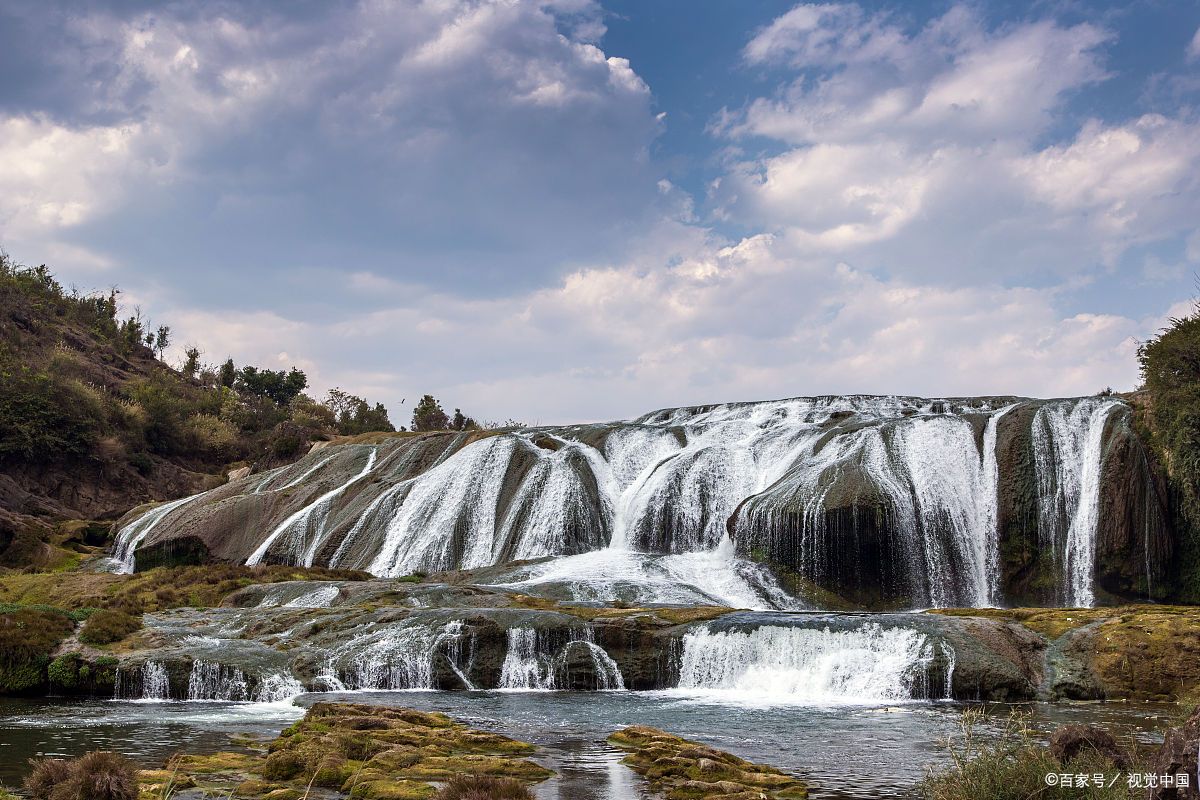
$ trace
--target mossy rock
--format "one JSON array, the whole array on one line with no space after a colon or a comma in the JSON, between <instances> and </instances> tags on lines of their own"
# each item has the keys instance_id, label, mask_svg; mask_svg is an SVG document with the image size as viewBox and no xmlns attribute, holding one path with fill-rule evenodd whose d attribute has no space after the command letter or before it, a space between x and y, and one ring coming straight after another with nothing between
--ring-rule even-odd
<instances>
[{"instance_id":1,"label":"mossy rock","mask_svg":"<svg viewBox=\"0 0 1200 800\"><path fill-rule=\"evenodd\" d=\"M351 798L362 798L366 800L423 800L435 796L436 790L428 783L416 781L380 779L382 780L361 781L354 786L350 794Z\"/></svg>"},{"instance_id":2,"label":"mossy rock","mask_svg":"<svg viewBox=\"0 0 1200 800\"><path fill-rule=\"evenodd\" d=\"M731 754L646 726L632 726L613 733L607 741L627 752L624 762L648 780L652 791L673 800L801 800L808 797L807 784L772 767L752 763Z\"/></svg>"}]
</instances>

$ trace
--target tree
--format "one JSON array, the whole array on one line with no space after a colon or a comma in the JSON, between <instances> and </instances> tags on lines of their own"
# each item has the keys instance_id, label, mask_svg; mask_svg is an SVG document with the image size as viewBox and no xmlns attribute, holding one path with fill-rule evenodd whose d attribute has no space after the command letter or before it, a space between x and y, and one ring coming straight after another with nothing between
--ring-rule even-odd
<instances>
[{"instance_id":1,"label":"tree","mask_svg":"<svg viewBox=\"0 0 1200 800\"><path fill-rule=\"evenodd\" d=\"M381 403L376 403L373 409L367 401L335 387L329 393L326 399L326 404L333 413L339 433L343 435L357 435L363 433L378 431L392 432L396 429L390 422L386 409Z\"/></svg>"},{"instance_id":2,"label":"tree","mask_svg":"<svg viewBox=\"0 0 1200 800\"><path fill-rule=\"evenodd\" d=\"M237 377L237 371L233 359L229 358L221 365L218 376L219 385L232 389Z\"/></svg>"},{"instance_id":3,"label":"tree","mask_svg":"<svg viewBox=\"0 0 1200 800\"><path fill-rule=\"evenodd\" d=\"M169 345L170 339L170 327L165 325L160 325L155 333L153 347L157 351L160 361L165 350Z\"/></svg>"},{"instance_id":4,"label":"tree","mask_svg":"<svg viewBox=\"0 0 1200 800\"><path fill-rule=\"evenodd\" d=\"M473 430L477 430L480 426L473 418L465 416L460 409L456 408L455 412L450 424L451 429L458 431Z\"/></svg>"},{"instance_id":5,"label":"tree","mask_svg":"<svg viewBox=\"0 0 1200 800\"><path fill-rule=\"evenodd\" d=\"M186 359L182 367L183 374L190 378L195 378L199 370L200 365L199 360L201 353L197 347L193 346L185 350Z\"/></svg>"},{"instance_id":6,"label":"tree","mask_svg":"<svg viewBox=\"0 0 1200 800\"><path fill-rule=\"evenodd\" d=\"M251 366L245 366L237 374L235 389L244 394L268 398L279 406L285 406L301 393L307 385L306 374L294 367L288 372L261 369Z\"/></svg>"},{"instance_id":7,"label":"tree","mask_svg":"<svg viewBox=\"0 0 1200 800\"><path fill-rule=\"evenodd\" d=\"M432 395L426 394L421 399L414 409L412 417L412 431L437 431L448 430L450 426L450 420L438 402Z\"/></svg>"}]
</instances>

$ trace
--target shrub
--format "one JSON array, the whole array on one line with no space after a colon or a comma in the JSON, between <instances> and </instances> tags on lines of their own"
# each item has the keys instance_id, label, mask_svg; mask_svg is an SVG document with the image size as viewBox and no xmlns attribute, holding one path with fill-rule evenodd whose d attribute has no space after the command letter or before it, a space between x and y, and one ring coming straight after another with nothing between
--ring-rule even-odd
<instances>
[{"instance_id":1,"label":"shrub","mask_svg":"<svg viewBox=\"0 0 1200 800\"><path fill-rule=\"evenodd\" d=\"M121 754L103 751L94 751L70 762L57 759L43 759L31 762L33 769L23 784L34 800L138 800L138 791L135 766Z\"/></svg>"},{"instance_id":2,"label":"shrub","mask_svg":"<svg viewBox=\"0 0 1200 800\"><path fill-rule=\"evenodd\" d=\"M74 623L64 612L39 608L17 608L12 610L0 610L0 693L29 691L45 683L51 652L74 630Z\"/></svg>"},{"instance_id":3,"label":"shrub","mask_svg":"<svg viewBox=\"0 0 1200 800\"><path fill-rule=\"evenodd\" d=\"M236 452L238 441L238 432L233 425L217 416L208 414L196 414L188 419L186 425L187 434L193 449L222 459L227 458Z\"/></svg>"},{"instance_id":4,"label":"shrub","mask_svg":"<svg viewBox=\"0 0 1200 800\"><path fill-rule=\"evenodd\" d=\"M456 775L437 793L436 800L533 800L533 796L525 784L512 778L501 778L485 776Z\"/></svg>"},{"instance_id":5,"label":"shrub","mask_svg":"<svg viewBox=\"0 0 1200 800\"><path fill-rule=\"evenodd\" d=\"M141 628L142 624L140 619L122 611L103 609L92 614L85 623L80 633L79 639L87 644L100 645L112 643L120 640Z\"/></svg>"},{"instance_id":6,"label":"shrub","mask_svg":"<svg viewBox=\"0 0 1200 800\"><path fill-rule=\"evenodd\" d=\"M36 800L47 800L56 786L66 783L70 778L72 770L70 764L63 759L51 758L30 759L31 772L25 779L23 783L24 789Z\"/></svg>"},{"instance_id":7,"label":"shrub","mask_svg":"<svg viewBox=\"0 0 1200 800\"><path fill-rule=\"evenodd\" d=\"M80 680L80 659L78 653L67 653L53 660L48 667L48 678L52 686L70 689L76 688Z\"/></svg>"}]
</instances>

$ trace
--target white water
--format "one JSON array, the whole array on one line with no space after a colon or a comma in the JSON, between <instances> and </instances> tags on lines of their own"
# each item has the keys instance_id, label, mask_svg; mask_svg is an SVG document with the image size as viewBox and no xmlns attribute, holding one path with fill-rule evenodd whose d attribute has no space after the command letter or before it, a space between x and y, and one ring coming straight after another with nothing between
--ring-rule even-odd
<instances>
[{"instance_id":1,"label":"white water","mask_svg":"<svg viewBox=\"0 0 1200 800\"><path fill-rule=\"evenodd\" d=\"M848 705L903 702L928 695L928 672L934 661L933 643L921 632L904 628L885 628L877 623L867 623L856 629L836 631L766 625L749 631L711 631L703 627L684 636L678 694L704 700L759 706L796 705ZM946 688L953 668L953 653L950 649Z\"/></svg>"},{"instance_id":2,"label":"white water","mask_svg":"<svg viewBox=\"0 0 1200 800\"><path fill-rule=\"evenodd\" d=\"M267 552L277 539L286 534L289 539L292 553L302 552L300 562L305 566L312 566L314 557L325 537L328 514L333 500L344 492L352 485L370 473L376 461L377 449L372 448L362 471L349 480L324 494L308 505L294 513L277 526L251 555L246 560L246 565L253 566L261 563Z\"/></svg>"},{"instance_id":3,"label":"white water","mask_svg":"<svg viewBox=\"0 0 1200 800\"><path fill-rule=\"evenodd\" d=\"M169 677L164 665L154 661L146 661L138 669L133 671L118 669L115 676L114 699L153 701L166 701L170 699Z\"/></svg>"},{"instance_id":4,"label":"white water","mask_svg":"<svg viewBox=\"0 0 1200 800\"><path fill-rule=\"evenodd\" d=\"M435 658L440 653L444 654L458 676L467 688L474 688L459 665L462 659L463 622L456 620L436 628L423 624L393 625L368 630L340 646L330 655L321 679L332 688L388 690L435 689Z\"/></svg>"},{"instance_id":5,"label":"white water","mask_svg":"<svg viewBox=\"0 0 1200 800\"><path fill-rule=\"evenodd\" d=\"M195 701L243 701L249 699L249 688L243 670L218 663L197 660L193 664L189 679L187 699Z\"/></svg>"},{"instance_id":6,"label":"white water","mask_svg":"<svg viewBox=\"0 0 1200 800\"><path fill-rule=\"evenodd\" d=\"M1060 602L1073 607L1090 607L1094 604L1095 544L1099 502L1104 429L1110 412L1119 405L1116 401L1089 397L1069 406L1061 404L1047 404L1039 409L1034 419L1033 438L1039 493L1039 534L1044 552L1049 554L1061 572Z\"/></svg>"},{"instance_id":7,"label":"white water","mask_svg":"<svg viewBox=\"0 0 1200 800\"><path fill-rule=\"evenodd\" d=\"M112 571L121 574L132 574L135 566L135 551L144 539L173 511L197 499L203 495L194 495L161 504L122 528L116 535L112 561L114 562Z\"/></svg>"},{"instance_id":8,"label":"white water","mask_svg":"<svg viewBox=\"0 0 1200 800\"><path fill-rule=\"evenodd\" d=\"M868 520L846 517L845 530L829 529L834 512L886 509L883 570L906 591L911 606L1001 605L998 536L998 427L1014 407L893 397L825 397L665 411L618 425L519 431L472 440L466 435L436 440L441 451L425 451L421 440L396 440L371 449L363 469L273 527L245 561L257 565L273 550L273 558L312 567L336 530L343 533L327 565L367 570L384 578L450 569L473 569L521 559L553 559L497 580L507 587L561 585L568 596L583 600L635 599L639 602L710 602L746 608L787 609L805 606L780 588L769 573L741 554L782 551L801 579L830 589L837 552ZM1039 488L1040 528L1064 574L1064 602L1093 603L1096 515L1104 421L1115 400L1054 400L1040 405L1033 425ZM117 556L127 571L139 541L177 506L168 503L127 526L118 538ZM306 465L268 475L255 490L275 492L304 483L338 457L334 452ZM347 489L373 474L354 515L345 515Z\"/></svg>"},{"instance_id":9,"label":"white water","mask_svg":"<svg viewBox=\"0 0 1200 800\"><path fill-rule=\"evenodd\" d=\"M625 690L624 679L617 664L594 640L594 634L590 628L572 632L569 640L555 652L548 637L531 628L515 628L508 631L508 645L498 688L504 690L551 690L571 688L563 681L570 660L580 648L588 654L596 680L596 689L602 691Z\"/></svg>"}]
</instances>

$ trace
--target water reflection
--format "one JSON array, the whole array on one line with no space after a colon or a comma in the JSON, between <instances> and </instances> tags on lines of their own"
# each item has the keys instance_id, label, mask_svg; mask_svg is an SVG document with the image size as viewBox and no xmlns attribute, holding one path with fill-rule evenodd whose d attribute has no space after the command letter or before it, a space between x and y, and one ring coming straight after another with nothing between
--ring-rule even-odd
<instances>
[{"instance_id":1,"label":"water reflection","mask_svg":"<svg viewBox=\"0 0 1200 800\"><path fill-rule=\"evenodd\" d=\"M607 734L629 724L651 725L800 775L811 782L813 798L907 798L929 765L941 765L945 757L939 742L958 732L960 707L950 704L919 704L874 708L757 708L715 704L650 693L496 692L403 692L354 692L305 695L293 702L266 704L203 702L138 703L94 700L0 700L0 784L18 785L31 756L74 756L93 749L110 749L125 753L146 767L156 767L177 750L196 752L236 749L228 737L236 732L270 738L304 713L304 708L318 701L356 702L441 711L476 727L502 733L539 745L538 760L559 774L536 789L537 800L640 800L648 797L639 778L619 761L622 754L605 744ZM1068 722L1093 722L1133 734L1144 741L1158 740L1176 707L1141 704L1041 705L1023 707L1033 712L1035 724L1044 731ZM1000 706L984 731L997 731L1009 709Z\"/></svg>"}]
</instances>

